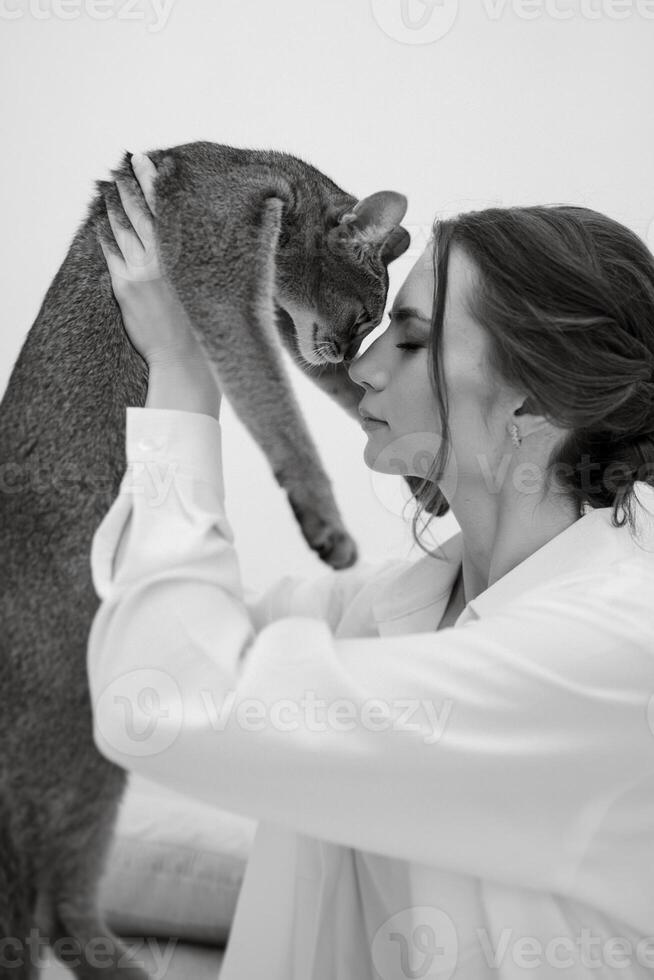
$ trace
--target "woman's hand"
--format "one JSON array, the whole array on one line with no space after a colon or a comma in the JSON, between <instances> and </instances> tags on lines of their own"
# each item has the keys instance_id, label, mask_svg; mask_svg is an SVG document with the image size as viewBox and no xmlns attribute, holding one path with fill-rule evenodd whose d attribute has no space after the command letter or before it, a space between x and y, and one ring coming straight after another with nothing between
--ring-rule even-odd
<instances>
[{"instance_id":1,"label":"woman's hand","mask_svg":"<svg viewBox=\"0 0 654 980\"><path fill-rule=\"evenodd\" d=\"M155 211L154 181L157 171L151 160L144 154L133 154L131 163L134 174L142 190L149 209L147 213L126 184L117 178L116 184L125 213L131 224L129 230L124 227L108 204L107 213L117 247L117 252L97 236L109 270L113 291L120 308L125 329L134 347L148 364L170 362L204 355L195 336L187 313L165 277L161 266L153 218Z\"/></svg>"},{"instance_id":2,"label":"woman's hand","mask_svg":"<svg viewBox=\"0 0 654 980\"><path fill-rule=\"evenodd\" d=\"M119 195L131 227L126 230L107 204L107 213L118 251L98 237L110 274L113 291L120 308L124 327L132 344L148 365L149 373L146 407L189 411L211 415L218 420L221 403L221 388L193 331L190 320L182 304L163 275L152 216L156 214L153 186L156 168L145 154L134 154L132 158L132 168L142 190L149 210L147 214L125 183L116 179Z\"/></svg>"}]
</instances>

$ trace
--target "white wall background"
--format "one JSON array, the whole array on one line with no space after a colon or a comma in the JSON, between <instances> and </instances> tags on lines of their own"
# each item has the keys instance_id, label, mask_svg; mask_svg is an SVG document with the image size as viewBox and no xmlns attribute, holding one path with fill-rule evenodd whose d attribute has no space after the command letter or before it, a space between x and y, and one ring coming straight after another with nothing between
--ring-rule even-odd
<instances>
[{"instance_id":1,"label":"white wall background","mask_svg":"<svg viewBox=\"0 0 654 980\"><path fill-rule=\"evenodd\" d=\"M602 210L650 240L654 207L654 68L654 0L468 0L343 0L0 0L0 71L4 147L0 164L2 301L1 364L3 390L19 350L84 213L96 178L106 177L124 150L146 150L199 139L293 152L315 164L352 193L363 195L386 187L404 191L411 202L406 224L415 231L415 248L393 266L391 298L425 242L425 230L436 214L492 204L579 203ZM400 514L408 493L399 479L373 474L362 461L365 433L296 371L292 378L346 518L367 560L420 554L412 548L408 519ZM284 571L318 575L324 567L304 546L283 495L271 478L265 459L226 404L223 409L227 503L246 583L259 588ZM448 516L436 532L442 540L456 527Z\"/></svg>"}]
</instances>

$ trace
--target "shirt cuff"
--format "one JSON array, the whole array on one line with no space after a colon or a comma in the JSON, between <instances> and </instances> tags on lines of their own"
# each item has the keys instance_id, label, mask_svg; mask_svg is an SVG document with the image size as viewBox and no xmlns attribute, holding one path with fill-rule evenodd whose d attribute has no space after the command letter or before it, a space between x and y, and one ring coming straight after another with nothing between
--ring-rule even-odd
<instances>
[{"instance_id":1,"label":"shirt cuff","mask_svg":"<svg viewBox=\"0 0 654 980\"><path fill-rule=\"evenodd\" d=\"M174 463L179 471L191 473L197 478L214 486L218 491L220 499L224 503L224 485L222 469L222 456L221 427L219 421L212 416L200 413L169 409L156 409L130 406L126 408L126 464L157 462Z\"/></svg>"}]
</instances>

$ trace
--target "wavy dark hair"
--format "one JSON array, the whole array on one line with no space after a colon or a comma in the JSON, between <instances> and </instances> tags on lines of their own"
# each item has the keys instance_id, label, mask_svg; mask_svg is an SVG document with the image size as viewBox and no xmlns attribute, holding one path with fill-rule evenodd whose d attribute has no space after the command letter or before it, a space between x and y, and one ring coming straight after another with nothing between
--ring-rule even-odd
<instances>
[{"instance_id":1,"label":"wavy dark hair","mask_svg":"<svg viewBox=\"0 0 654 980\"><path fill-rule=\"evenodd\" d=\"M434 295L430 341L430 379L440 412L443 443L426 477L406 477L417 507L412 519L413 538L424 552L417 524L426 511L427 522L450 511L448 502L437 485L446 464L450 442L447 393L442 370L443 317L446 299L448 262L452 246L460 247L475 267L476 283L469 298L470 313L488 333L490 375L529 393L526 409L569 431L547 460L544 493L554 485L583 509L613 506L612 526L634 525L634 486L639 480L654 486L654 256L634 231L601 213L581 206L552 205L485 209L435 221L433 231Z\"/></svg>"}]
</instances>

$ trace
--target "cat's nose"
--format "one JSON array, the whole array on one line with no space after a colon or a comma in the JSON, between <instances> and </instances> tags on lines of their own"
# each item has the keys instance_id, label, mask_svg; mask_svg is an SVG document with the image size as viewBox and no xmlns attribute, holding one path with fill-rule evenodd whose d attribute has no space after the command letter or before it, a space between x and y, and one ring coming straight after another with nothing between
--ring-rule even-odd
<instances>
[{"instance_id":1,"label":"cat's nose","mask_svg":"<svg viewBox=\"0 0 654 980\"><path fill-rule=\"evenodd\" d=\"M330 348L322 350L323 356L325 360L331 363L340 363L344 360L344 356L342 352L335 346L331 346Z\"/></svg>"},{"instance_id":2,"label":"cat's nose","mask_svg":"<svg viewBox=\"0 0 654 980\"><path fill-rule=\"evenodd\" d=\"M320 353L324 360L331 363L341 363L344 359L344 354L339 344L333 340L325 340L320 347Z\"/></svg>"},{"instance_id":3,"label":"cat's nose","mask_svg":"<svg viewBox=\"0 0 654 980\"><path fill-rule=\"evenodd\" d=\"M363 338L361 333L348 344L345 340L338 341L332 338L325 338L319 345L320 354L325 361L332 363L348 362L355 356Z\"/></svg>"}]
</instances>

